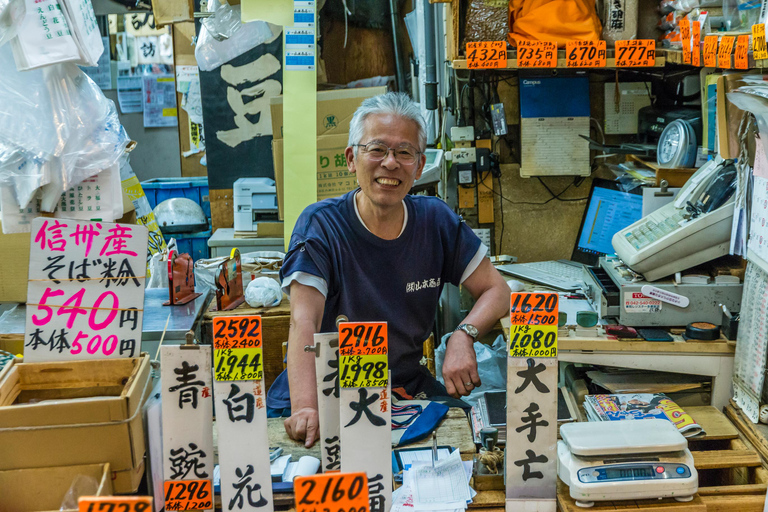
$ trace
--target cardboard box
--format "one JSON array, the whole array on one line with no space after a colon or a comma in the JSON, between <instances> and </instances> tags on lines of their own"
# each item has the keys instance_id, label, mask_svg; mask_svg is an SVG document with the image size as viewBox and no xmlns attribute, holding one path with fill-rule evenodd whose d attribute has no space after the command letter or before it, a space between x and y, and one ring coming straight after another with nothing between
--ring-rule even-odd
<instances>
[{"instance_id":1,"label":"cardboard box","mask_svg":"<svg viewBox=\"0 0 768 512\"><path fill-rule=\"evenodd\" d=\"M112 483L110 475L110 467L108 463L103 464L80 465L0 471L0 509L4 512L29 512L54 511L59 512L63 501L71 485L78 475L83 475L92 478L99 484L95 496L112 496ZM74 512L78 509L68 508L62 512Z\"/></svg>"},{"instance_id":2,"label":"cardboard box","mask_svg":"<svg viewBox=\"0 0 768 512\"><path fill-rule=\"evenodd\" d=\"M387 87L381 86L380 87L341 89L317 93L317 136L328 135L347 134L349 130L349 125L353 115L364 99L370 97L386 93ZM270 97L270 104L273 133L273 139L283 139L283 96Z\"/></svg>"},{"instance_id":3,"label":"cardboard box","mask_svg":"<svg viewBox=\"0 0 768 512\"><path fill-rule=\"evenodd\" d=\"M90 360L82 361L14 364L0 381L0 447L4 448L0 461L0 470L88 464L109 462L113 472L128 472L113 482L115 493L129 493L137 491L140 478L132 478L144 462L145 442L141 406L148 393L150 373L149 355L143 354L141 358ZM35 430L39 426L55 427Z\"/></svg>"},{"instance_id":4,"label":"cardboard box","mask_svg":"<svg viewBox=\"0 0 768 512\"><path fill-rule=\"evenodd\" d=\"M319 136L317 140L317 200L340 196L357 187L357 180L355 175L349 173L344 156L344 152L347 146L348 134ZM283 220L284 202L283 155L284 148L282 139L273 139L272 144L278 202L279 219Z\"/></svg>"},{"instance_id":5,"label":"cardboard box","mask_svg":"<svg viewBox=\"0 0 768 512\"><path fill-rule=\"evenodd\" d=\"M3 261L0 267L0 302L15 302L26 303L27 298L28 274L30 251L30 233L2 234L2 228L0 224L0 245L3 249Z\"/></svg>"}]
</instances>

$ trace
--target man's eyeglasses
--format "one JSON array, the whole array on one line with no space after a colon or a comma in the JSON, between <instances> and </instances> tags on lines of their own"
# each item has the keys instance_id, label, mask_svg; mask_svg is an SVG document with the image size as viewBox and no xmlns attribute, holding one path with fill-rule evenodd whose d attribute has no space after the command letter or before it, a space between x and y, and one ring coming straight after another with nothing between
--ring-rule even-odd
<instances>
[{"instance_id":1,"label":"man's eyeglasses","mask_svg":"<svg viewBox=\"0 0 768 512\"><path fill-rule=\"evenodd\" d=\"M414 164L417 160L420 153L417 149L409 144L403 144L395 148L391 148L382 143L376 142L371 142L367 144L356 144L352 146L362 147L364 152L371 161L380 161L385 159L389 151L392 150L395 158L399 163L406 165Z\"/></svg>"}]
</instances>

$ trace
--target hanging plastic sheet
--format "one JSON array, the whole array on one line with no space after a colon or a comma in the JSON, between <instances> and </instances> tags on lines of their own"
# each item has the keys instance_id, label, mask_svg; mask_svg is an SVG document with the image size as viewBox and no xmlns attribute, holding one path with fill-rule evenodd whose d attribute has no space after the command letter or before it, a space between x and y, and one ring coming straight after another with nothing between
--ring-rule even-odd
<instances>
[{"instance_id":1,"label":"hanging plastic sheet","mask_svg":"<svg viewBox=\"0 0 768 512\"><path fill-rule=\"evenodd\" d=\"M16 36L19 27L25 15L26 9L24 0L0 0L0 47Z\"/></svg>"}]
</instances>

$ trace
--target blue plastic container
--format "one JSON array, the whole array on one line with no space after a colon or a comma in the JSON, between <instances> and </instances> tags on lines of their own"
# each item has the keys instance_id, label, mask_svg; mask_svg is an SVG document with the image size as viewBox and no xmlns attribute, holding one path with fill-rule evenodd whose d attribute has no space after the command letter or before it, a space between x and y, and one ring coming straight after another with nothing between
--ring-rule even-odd
<instances>
[{"instance_id":1,"label":"blue plastic container","mask_svg":"<svg viewBox=\"0 0 768 512\"><path fill-rule=\"evenodd\" d=\"M211 210L209 198L208 177L195 177L193 178L158 178L140 182L143 188L152 209L165 200L171 198L184 197L193 200L202 207L206 217L211 218Z\"/></svg>"},{"instance_id":2,"label":"blue plastic container","mask_svg":"<svg viewBox=\"0 0 768 512\"><path fill-rule=\"evenodd\" d=\"M178 249L180 254L187 253L192 257L193 261L209 258L210 250L208 246L208 241L212 234L212 229L200 232L180 234L174 234L164 235L167 244L171 238L176 238Z\"/></svg>"}]
</instances>

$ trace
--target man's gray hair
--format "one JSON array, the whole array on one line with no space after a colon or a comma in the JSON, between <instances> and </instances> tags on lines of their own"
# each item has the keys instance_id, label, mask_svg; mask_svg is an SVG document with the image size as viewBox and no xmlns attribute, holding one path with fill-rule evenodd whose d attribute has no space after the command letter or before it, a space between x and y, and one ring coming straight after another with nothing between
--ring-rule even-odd
<instances>
[{"instance_id":1,"label":"man's gray hair","mask_svg":"<svg viewBox=\"0 0 768 512\"><path fill-rule=\"evenodd\" d=\"M364 133L364 124L367 117L373 114L396 115L414 122L418 128L418 149L423 152L426 148L426 124L417 103L413 102L407 94L403 93L388 92L384 94L365 99L355 113L350 123L348 145L353 147L355 157L358 149L355 145L360 143Z\"/></svg>"}]
</instances>

